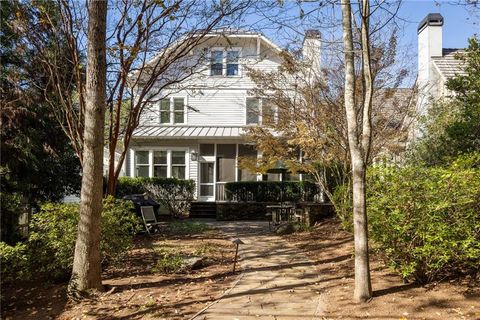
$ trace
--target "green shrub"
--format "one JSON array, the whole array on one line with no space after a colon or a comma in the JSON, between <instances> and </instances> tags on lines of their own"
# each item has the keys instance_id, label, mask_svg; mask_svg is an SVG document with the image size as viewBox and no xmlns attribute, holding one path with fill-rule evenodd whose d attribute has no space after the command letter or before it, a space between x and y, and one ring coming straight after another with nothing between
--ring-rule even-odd
<instances>
[{"instance_id":1,"label":"green shrub","mask_svg":"<svg viewBox=\"0 0 480 320\"><path fill-rule=\"evenodd\" d=\"M353 231L353 204L352 189L350 184L346 184L344 185L340 185L336 187L333 193L333 197L332 202L334 203L336 216L339 218L343 229L349 231Z\"/></svg>"},{"instance_id":2,"label":"green shrub","mask_svg":"<svg viewBox=\"0 0 480 320\"><path fill-rule=\"evenodd\" d=\"M36 266L37 272L51 275L52 278L60 278L68 276L70 270L73 262L73 256L77 231L78 215L78 204L58 204L48 203L41 206L40 211L33 216L30 225L30 234L27 242L29 251L30 261L32 267Z\"/></svg>"},{"instance_id":3,"label":"green shrub","mask_svg":"<svg viewBox=\"0 0 480 320\"><path fill-rule=\"evenodd\" d=\"M48 203L41 206L41 210L33 216L30 226L30 232L28 240L16 249L19 254L9 259L3 260L2 252L2 276L16 269L16 265L22 265L25 269L18 275L17 279L25 279L24 275L33 274L44 274L52 278L64 278L68 277L72 267L79 214L79 204L56 204ZM103 263L113 262L122 256L131 246L134 234L139 228L139 220L132 211L132 203L108 197L104 201L104 209L102 213L102 229L101 250Z\"/></svg>"},{"instance_id":4,"label":"green shrub","mask_svg":"<svg viewBox=\"0 0 480 320\"><path fill-rule=\"evenodd\" d=\"M5 241L5 242L10 244L14 244L21 239L21 235L19 231L18 220L19 222L19 214L22 210L21 203L21 195L17 193L4 192L3 189L0 193L0 204L1 220L0 227L1 241Z\"/></svg>"},{"instance_id":5,"label":"green shrub","mask_svg":"<svg viewBox=\"0 0 480 320\"><path fill-rule=\"evenodd\" d=\"M126 195L137 194L142 194L149 191L146 188L147 185L155 185L164 186L167 188L172 188L170 185L176 186L190 190L193 192L195 191L195 184L193 180L182 180L174 178L162 178L136 177L119 177L117 184L116 195L120 198Z\"/></svg>"},{"instance_id":6,"label":"green shrub","mask_svg":"<svg viewBox=\"0 0 480 320\"><path fill-rule=\"evenodd\" d=\"M0 242L1 278L4 283L12 281L18 279L29 279L31 276L29 265L29 261L27 252L27 248L26 244L22 243L18 243L14 246L11 246L3 242Z\"/></svg>"},{"instance_id":7,"label":"green shrub","mask_svg":"<svg viewBox=\"0 0 480 320\"><path fill-rule=\"evenodd\" d=\"M469 271L478 271L480 267L480 172L477 161L463 157L447 168L435 167L429 168L414 166L400 168L394 167L382 167L370 168L368 176L368 207L370 235L376 246L384 255L390 265L396 269L405 278L424 283L450 272ZM477 162L477 167L471 165Z\"/></svg>"},{"instance_id":8,"label":"green shrub","mask_svg":"<svg viewBox=\"0 0 480 320\"><path fill-rule=\"evenodd\" d=\"M275 233L279 235L286 235L298 232L307 231L311 229L303 224L296 222L288 222L290 223L283 224L276 228Z\"/></svg>"},{"instance_id":9,"label":"green shrub","mask_svg":"<svg viewBox=\"0 0 480 320\"><path fill-rule=\"evenodd\" d=\"M199 245L195 248L194 255L199 256L207 256L217 252L221 251L221 246L217 244L208 242L206 242Z\"/></svg>"},{"instance_id":10,"label":"green shrub","mask_svg":"<svg viewBox=\"0 0 480 320\"><path fill-rule=\"evenodd\" d=\"M154 179L145 185L145 188L150 195L157 201L169 210L172 215L176 217L187 217L189 214L191 202L194 200L195 184L193 180L180 180L173 178L169 178L167 179Z\"/></svg>"},{"instance_id":11,"label":"green shrub","mask_svg":"<svg viewBox=\"0 0 480 320\"><path fill-rule=\"evenodd\" d=\"M127 195L136 194L142 194L146 192L145 185L150 182L153 178L141 177L119 177L117 183L116 192L116 196L120 198Z\"/></svg>"},{"instance_id":12,"label":"green shrub","mask_svg":"<svg viewBox=\"0 0 480 320\"><path fill-rule=\"evenodd\" d=\"M176 235L188 235L199 234L209 230L209 226L204 223L199 222L185 221L174 221L169 223L167 228L169 233Z\"/></svg>"},{"instance_id":13,"label":"green shrub","mask_svg":"<svg viewBox=\"0 0 480 320\"><path fill-rule=\"evenodd\" d=\"M152 269L152 272L157 273L177 273L181 271L183 267L183 258L180 253L169 250L162 249L156 252L160 256L156 263Z\"/></svg>"},{"instance_id":14,"label":"green shrub","mask_svg":"<svg viewBox=\"0 0 480 320\"><path fill-rule=\"evenodd\" d=\"M101 243L102 257L104 261L114 262L130 249L132 245L134 236L141 228L140 222L137 216L132 212L133 204L129 201L125 201L111 197L107 197L103 203L104 206L102 216L102 241Z\"/></svg>"},{"instance_id":15,"label":"green shrub","mask_svg":"<svg viewBox=\"0 0 480 320\"><path fill-rule=\"evenodd\" d=\"M285 182L271 181L250 181L246 182L229 182L225 184L225 188L227 199L230 200L242 202L274 202L287 201L291 202L306 201L314 201L314 198L320 191L318 187L315 183L307 181L301 181L295 182L289 181Z\"/></svg>"}]
</instances>

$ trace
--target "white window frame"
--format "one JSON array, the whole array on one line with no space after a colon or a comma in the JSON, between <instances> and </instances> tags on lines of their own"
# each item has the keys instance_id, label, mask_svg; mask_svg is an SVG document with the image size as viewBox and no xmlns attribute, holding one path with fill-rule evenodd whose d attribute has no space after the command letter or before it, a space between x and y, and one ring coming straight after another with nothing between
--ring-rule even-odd
<instances>
[{"instance_id":1,"label":"white window frame","mask_svg":"<svg viewBox=\"0 0 480 320\"><path fill-rule=\"evenodd\" d=\"M137 177L136 172L136 165L137 167L135 153L139 151L149 151L149 164L148 162L149 170L149 177L154 177L154 151L167 151L167 178L172 178L172 151L183 151L185 154L185 180L190 179L190 148L186 147L158 147L142 148L138 148L132 149L133 157L134 161L132 161L134 170L130 173L132 177ZM148 166L143 164L141 165Z\"/></svg>"},{"instance_id":2,"label":"white window frame","mask_svg":"<svg viewBox=\"0 0 480 320\"><path fill-rule=\"evenodd\" d=\"M259 123L263 125L263 116L264 112L263 107L264 100L268 100L270 98L260 98L260 110ZM272 109L273 123L276 124L278 123L278 106L273 104L272 105Z\"/></svg>"},{"instance_id":3,"label":"white window frame","mask_svg":"<svg viewBox=\"0 0 480 320\"><path fill-rule=\"evenodd\" d=\"M132 161L134 165L133 166L133 170L132 174L136 177L140 177L137 174L137 167L148 167L149 172L149 176L151 176L151 170L150 165L152 161L151 160L151 155L149 152L147 155L147 159L148 159L147 163L144 163L138 164L137 161L136 153L134 153L133 161ZM148 150L135 150L138 151L147 151L148 153Z\"/></svg>"},{"instance_id":4,"label":"white window frame","mask_svg":"<svg viewBox=\"0 0 480 320\"><path fill-rule=\"evenodd\" d=\"M160 125L183 125L187 124L187 97L185 96L173 96L169 97L166 97L160 100L166 100L168 99L170 103L169 112L169 122L167 123L162 123L161 120L161 101L159 102L158 107L159 113L159 117L158 121ZM184 116L183 118L183 122L175 122L175 114L174 103L175 99L183 99L183 107L184 105L183 112Z\"/></svg>"},{"instance_id":5,"label":"white window frame","mask_svg":"<svg viewBox=\"0 0 480 320\"><path fill-rule=\"evenodd\" d=\"M246 96L245 99L245 125L250 126L260 125L262 120L262 115L261 98L250 96ZM256 99L259 101L258 106L258 122L256 123L248 123L248 110L247 103L248 99Z\"/></svg>"},{"instance_id":6,"label":"white window frame","mask_svg":"<svg viewBox=\"0 0 480 320\"><path fill-rule=\"evenodd\" d=\"M152 172L151 176L153 177L155 173L155 167L166 167L167 169L167 177L169 176L168 171L169 173L169 157L168 150L153 150L151 151L152 155ZM167 152L166 158L167 162L164 164L155 164L154 161L154 153L156 152Z\"/></svg>"},{"instance_id":7,"label":"white window frame","mask_svg":"<svg viewBox=\"0 0 480 320\"><path fill-rule=\"evenodd\" d=\"M212 47L209 52L208 58L208 62L209 66L208 71L209 76L214 77L215 77L237 78L242 76L242 66L241 62L242 58L242 48L240 47ZM221 51L223 52L222 59L222 74L220 75L212 75L211 72L211 56L213 51ZM238 51L238 75L227 75L227 52Z\"/></svg>"},{"instance_id":8,"label":"white window frame","mask_svg":"<svg viewBox=\"0 0 480 320\"><path fill-rule=\"evenodd\" d=\"M263 123L263 104L264 100L269 98L263 98L251 96L246 96L245 99L245 125L249 126L262 125ZM247 100L250 99L258 99L259 101L259 108L258 113L259 111L258 119L258 123L248 123L248 115ZM278 123L278 107L274 104L272 109L273 113L273 120L275 124Z\"/></svg>"}]
</instances>

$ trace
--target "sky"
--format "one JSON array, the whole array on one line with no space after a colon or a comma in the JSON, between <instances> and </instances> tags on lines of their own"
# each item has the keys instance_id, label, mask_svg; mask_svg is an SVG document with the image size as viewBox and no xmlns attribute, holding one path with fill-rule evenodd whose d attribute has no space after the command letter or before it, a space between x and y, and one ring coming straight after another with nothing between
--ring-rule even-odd
<instances>
[{"instance_id":1,"label":"sky","mask_svg":"<svg viewBox=\"0 0 480 320\"><path fill-rule=\"evenodd\" d=\"M399 15L405 22L405 31L402 39L404 43L414 43L416 46L417 34L417 27L419 22L429 13L440 13L444 17L443 36L443 48L464 48L468 44L467 39L476 33L480 37L480 7L476 14L472 14L463 6L456 5L452 4L453 1L414 0L409 1L405 1L400 10Z\"/></svg>"},{"instance_id":2,"label":"sky","mask_svg":"<svg viewBox=\"0 0 480 320\"><path fill-rule=\"evenodd\" d=\"M471 6L459 5L459 1L465 3L470 0L403 0L395 20L398 28L398 42L397 55L402 55L398 59L402 61L402 69L409 70L409 75L403 85L407 86L415 80L417 67L417 29L421 20L429 13L440 13L444 17L443 34L443 48L464 48L468 46L468 38L474 35L480 36L480 2L474 11ZM282 47L299 47L302 42L305 30L311 28L320 30L323 39L322 52L323 59L328 59L329 52L332 57L339 54L335 47L341 40L341 13L340 6L324 5L320 11L318 7L322 0L310 1L305 0L301 1L305 13L310 12L300 19L300 11L297 0L284 0L286 10L280 13L271 11L263 12L263 16L255 14L247 18L243 23L256 31L260 31L276 43ZM384 3L391 4L393 9L398 0L385 0ZM387 29L383 33L387 36L391 34L391 30ZM372 2L380 2L383 0L376 0ZM352 4L358 2L353 0Z\"/></svg>"}]
</instances>

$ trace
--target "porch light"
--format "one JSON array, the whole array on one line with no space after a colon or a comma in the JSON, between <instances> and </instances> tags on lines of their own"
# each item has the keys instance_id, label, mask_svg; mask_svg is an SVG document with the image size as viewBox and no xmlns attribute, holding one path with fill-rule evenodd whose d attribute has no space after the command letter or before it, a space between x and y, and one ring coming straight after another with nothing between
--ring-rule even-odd
<instances>
[{"instance_id":1,"label":"porch light","mask_svg":"<svg viewBox=\"0 0 480 320\"><path fill-rule=\"evenodd\" d=\"M191 162L192 161L197 161L198 159L198 153L194 151L192 151L190 155Z\"/></svg>"}]
</instances>

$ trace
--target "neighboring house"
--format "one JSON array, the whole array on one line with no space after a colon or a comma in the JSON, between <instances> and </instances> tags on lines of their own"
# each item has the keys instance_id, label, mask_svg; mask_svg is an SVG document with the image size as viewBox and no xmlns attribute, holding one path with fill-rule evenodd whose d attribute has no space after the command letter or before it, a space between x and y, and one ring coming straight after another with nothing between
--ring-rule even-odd
<instances>
[{"instance_id":1,"label":"neighboring house","mask_svg":"<svg viewBox=\"0 0 480 320\"><path fill-rule=\"evenodd\" d=\"M464 53L464 49L448 48L443 48L442 37L444 19L440 13L430 13L421 21L418 27L418 65L417 86L418 90L417 111L417 115L425 115L429 105L434 101L450 95L445 85L448 79L456 75L464 74L464 62L455 58ZM419 136L418 127L415 133L415 137Z\"/></svg>"},{"instance_id":2,"label":"neighboring house","mask_svg":"<svg viewBox=\"0 0 480 320\"><path fill-rule=\"evenodd\" d=\"M268 70L276 70L282 61L280 55L281 49L262 34L237 30L221 30L210 33L199 49L207 53L207 62L198 67L198 72L173 89L166 98L151 106L142 116L142 121L134 133L125 162L125 175L133 177L141 176L152 177L175 177L181 179L193 179L197 186L197 200L202 201L216 201L225 199L224 184L231 181L278 180L279 176L271 175L263 176L252 173L238 167L238 158L246 156L258 156L255 148L245 143L244 135L248 126L254 126L262 123L262 100L249 94L255 85L246 74L246 67ZM320 36L318 32L308 32L304 42L304 57L314 61L313 66L320 69Z\"/></svg>"}]
</instances>

